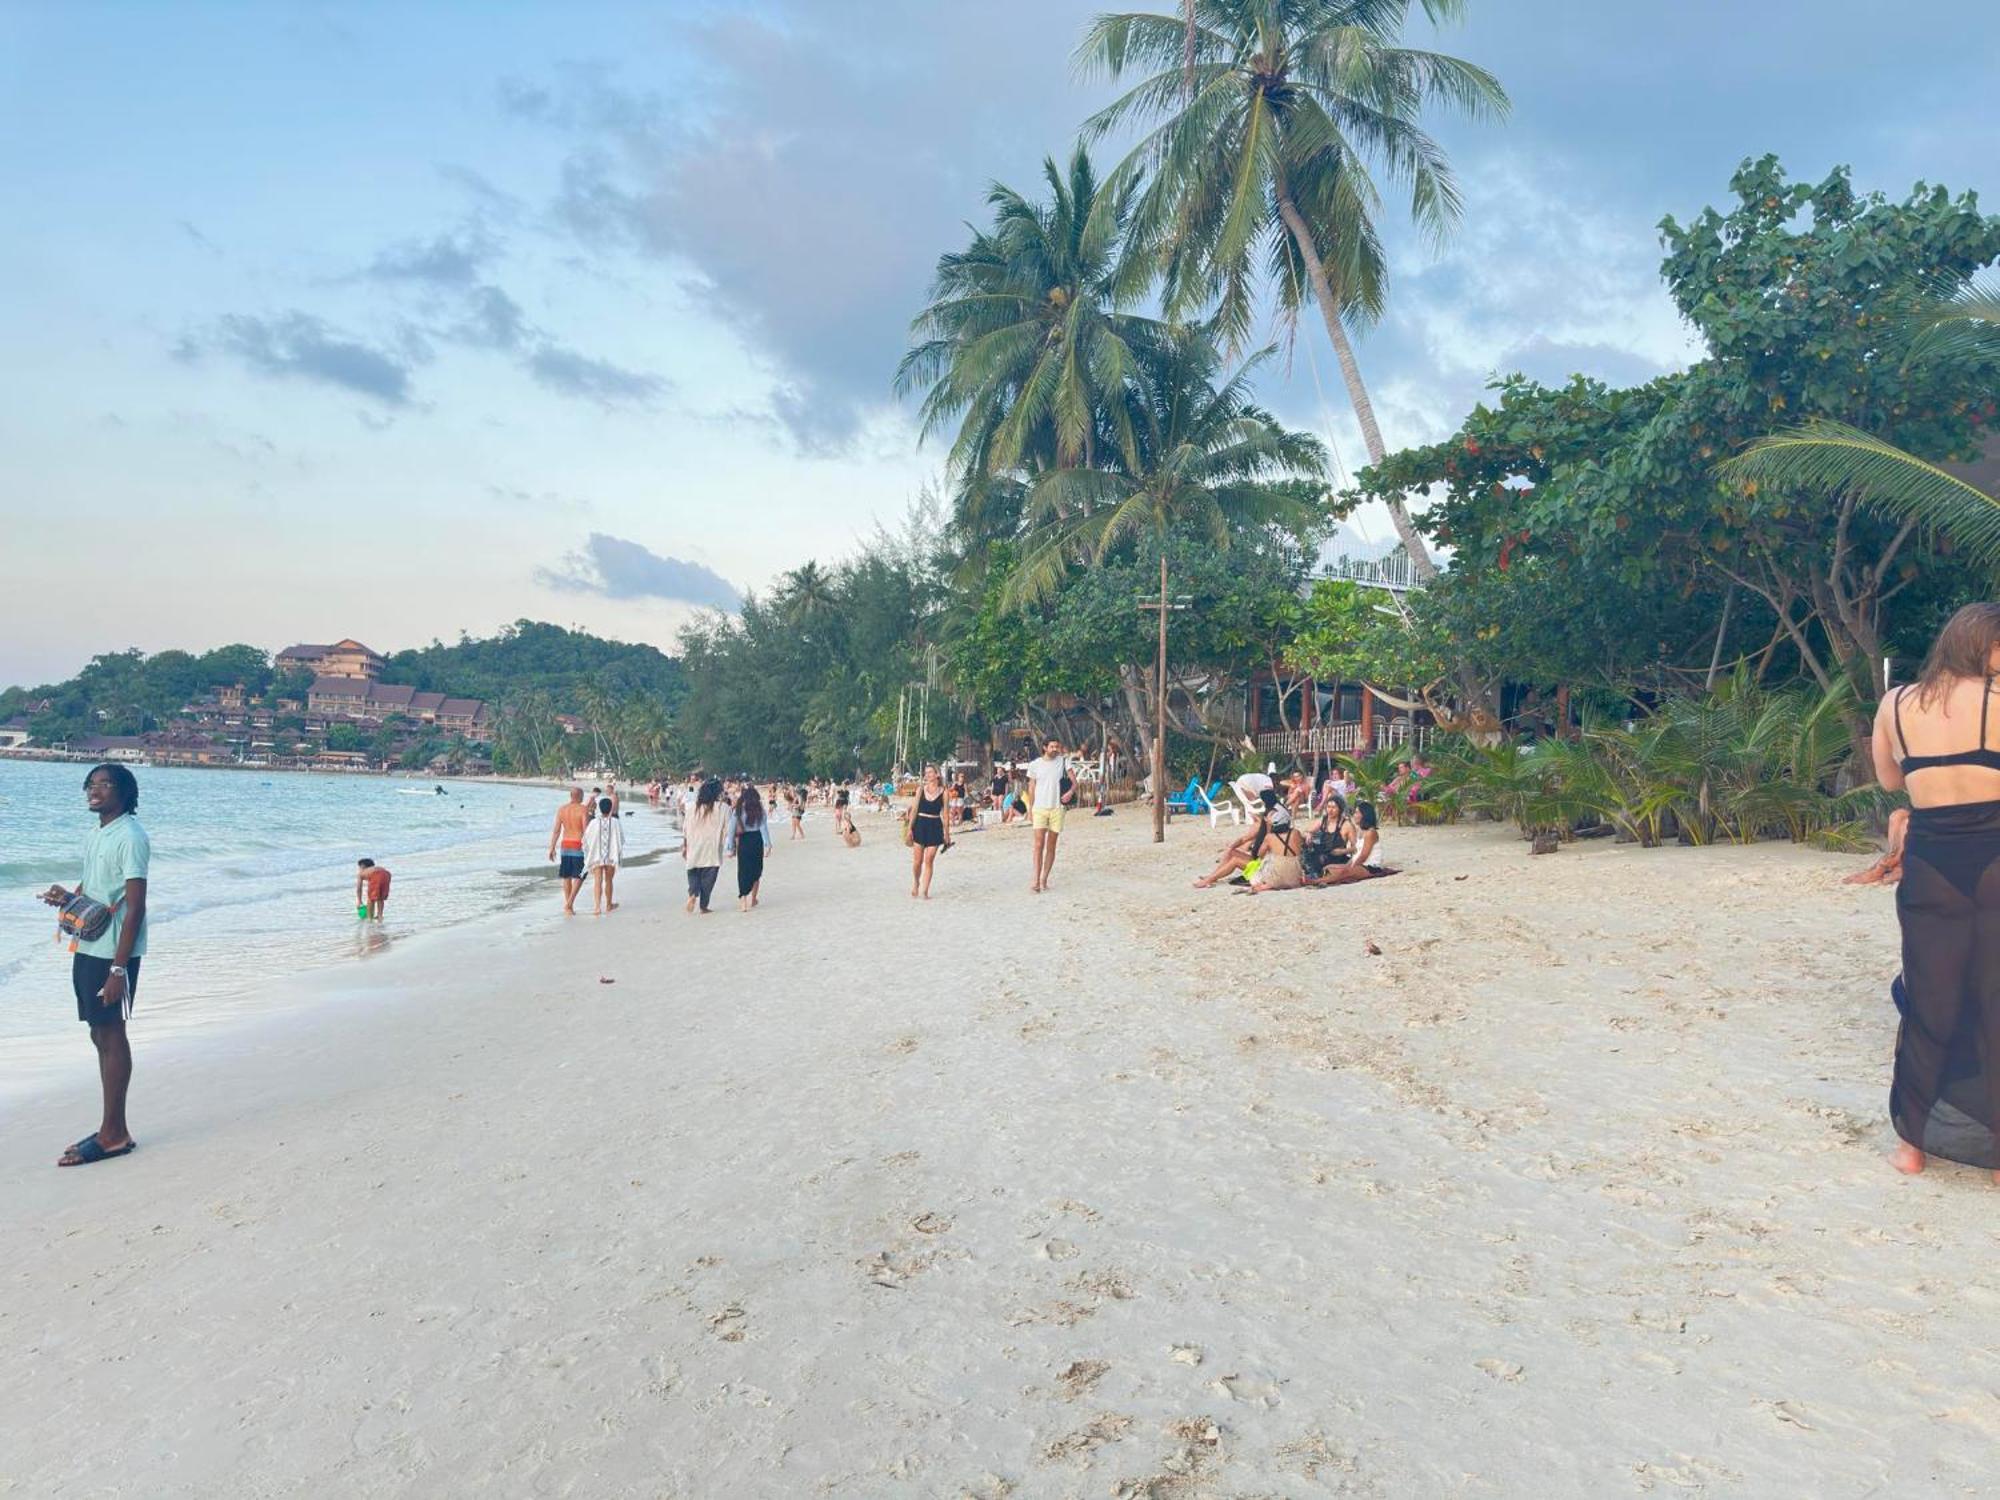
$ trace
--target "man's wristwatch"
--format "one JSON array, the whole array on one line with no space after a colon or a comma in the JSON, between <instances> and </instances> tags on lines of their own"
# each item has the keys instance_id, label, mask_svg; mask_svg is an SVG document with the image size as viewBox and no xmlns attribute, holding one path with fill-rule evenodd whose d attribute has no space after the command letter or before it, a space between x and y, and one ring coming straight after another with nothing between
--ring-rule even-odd
<instances>
[{"instance_id":1,"label":"man's wristwatch","mask_svg":"<svg viewBox=\"0 0 2000 1500\"><path fill-rule=\"evenodd\" d=\"M122 977L127 977L127 968L123 965L114 964L109 969L108 973Z\"/></svg>"}]
</instances>

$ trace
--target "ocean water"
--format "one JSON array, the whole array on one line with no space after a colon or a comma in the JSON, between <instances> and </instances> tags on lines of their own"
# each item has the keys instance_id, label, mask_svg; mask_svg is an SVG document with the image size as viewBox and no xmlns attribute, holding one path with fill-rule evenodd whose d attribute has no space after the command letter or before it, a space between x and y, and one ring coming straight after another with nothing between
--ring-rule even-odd
<instances>
[{"instance_id":1,"label":"ocean water","mask_svg":"<svg viewBox=\"0 0 2000 1500\"><path fill-rule=\"evenodd\" d=\"M148 950L135 1004L152 1032L225 1019L251 998L306 970L355 962L411 936L509 911L531 901L559 902L553 867L546 859L549 829L561 795L553 790L470 782L187 768L139 768L140 819L151 837ZM36 899L51 883L76 884L84 839L93 822L81 795L85 765L0 761L0 1086L20 1079L51 1039L78 1040L67 949L54 939L54 912ZM670 819L649 809L642 794L624 801L627 864L679 846ZM389 868L394 879L384 923L358 921L352 891L357 859L365 856Z\"/></svg>"}]
</instances>

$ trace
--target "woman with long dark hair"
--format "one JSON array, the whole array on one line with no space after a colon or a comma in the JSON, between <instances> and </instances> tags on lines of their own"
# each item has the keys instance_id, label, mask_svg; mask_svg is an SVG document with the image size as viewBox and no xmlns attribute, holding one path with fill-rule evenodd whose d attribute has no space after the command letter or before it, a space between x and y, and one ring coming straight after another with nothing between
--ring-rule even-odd
<instances>
[{"instance_id":1,"label":"woman with long dark hair","mask_svg":"<svg viewBox=\"0 0 2000 1500\"><path fill-rule=\"evenodd\" d=\"M711 777L701 783L692 809L685 817L682 831L688 895L685 908L688 913L708 914L713 892L719 873L727 827L721 803L722 785L721 780Z\"/></svg>"},{"instance_id":2,"label":"woman with long dark hair","mask_svg":"<svg viewBox=\"0 0 2000 1500\"><path fill-rule=\"evenodd\" d=\"M1385 876L1396 872L1374 863L1379 843L1379 818L1375 804L1366 800L1356 800L1351 816L1343 826L1342 842L1347 846L1345 862L1330 864L1317 879L1308 883L1320 886L1333 886Z\"/></svg>"},{"instance_id":3,"label":"woman with long dark hair","mask_svg":"<svg viewBox=\"0 0 2000 1500\"><path fill-rule=\"evenodd\" d=\"M1993 725L1993 677L2000 672L2000 604L1980 603L1961 607L1939 634L1916 682L1886 694L1876 716L1872 746L1876 772L1884 788L1907 791L1912 808L1890 818L1890 860L1900 860L1897 908L1902 931L1903 971L1893 990L1902 1016L1896 1043L1890 1115L1901 1142L1892 1163L1907 1174L1921 1172L1929 1154L2000 1172L2000 899L2000 728Z\"/></svg>"},{"instance_id":4,"label":"woman with long dark hair","mask_svg":"<svg viewBox=\"0 0 2000 1500\"><path fill-rule=\"evenodd\" d=\"M748 912L758 904L765 857L771 842L768 814L756 786L746 782L731 816L727 852L736 858L739 910Z\"/></svg>"},{"instance_id":5,"label":"woman with long dark hair","mask_svg":"<svg viewBox=\"0 0 2000 1500\"><path fill-rule=\"evenodd\" d=\"M910 828L912 855L912 898L929 899L932 874L937 852L953 843L949 821L949 797L938 767L927 764L910 817Z\"/></svg>"}]
</instances>

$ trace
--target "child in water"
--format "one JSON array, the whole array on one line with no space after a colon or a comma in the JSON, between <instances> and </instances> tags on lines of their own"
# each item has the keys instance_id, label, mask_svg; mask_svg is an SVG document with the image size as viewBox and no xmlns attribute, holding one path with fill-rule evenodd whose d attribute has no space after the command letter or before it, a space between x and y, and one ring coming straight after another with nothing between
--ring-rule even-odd
<instances>
[{"instance_id":1,"label":"child in water","mask_svg":"<svg viewBox=\"0 0 2000 1500\"><path fill-rule=\"evenodd\" d=\"M356 891L357 915L377 921L382 921L391 882L391 873L368 858L358 860Z\"/></svg>"}]
</instances>

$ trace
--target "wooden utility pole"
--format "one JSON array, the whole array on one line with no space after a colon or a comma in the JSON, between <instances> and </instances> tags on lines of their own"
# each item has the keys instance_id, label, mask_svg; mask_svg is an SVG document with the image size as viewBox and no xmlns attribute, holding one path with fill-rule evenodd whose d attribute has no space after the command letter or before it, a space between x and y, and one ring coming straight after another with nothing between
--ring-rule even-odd
<instances>
[{"instance_id":1,"label":"wooden utility pole","mask_svg":"<svg viewBox=\"0 0 2000 1500\"><path fill-rule=\"evenodd\" d=\"M1158 611L1158 637L1156 679L1156 720L1152 764L1154 843L1163 842L1166 817L1165 749L1167 685L1167 619L1170 611L1187 608L1186 601L1170 602L1167 593L1167 561L1163 551L1160 563L1160 588L1157 602L1141 603L1139 609Z\"/></svg>"}]
</instances>

